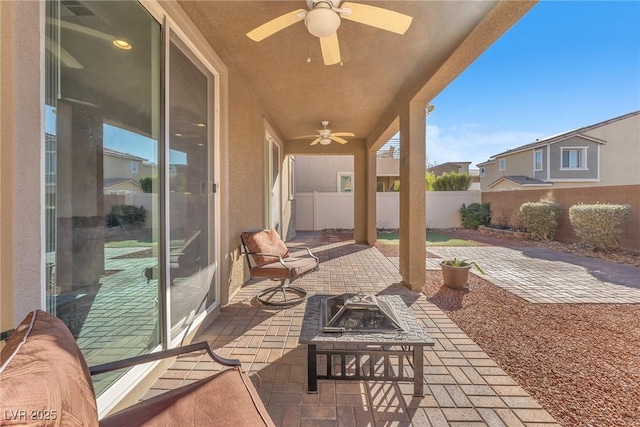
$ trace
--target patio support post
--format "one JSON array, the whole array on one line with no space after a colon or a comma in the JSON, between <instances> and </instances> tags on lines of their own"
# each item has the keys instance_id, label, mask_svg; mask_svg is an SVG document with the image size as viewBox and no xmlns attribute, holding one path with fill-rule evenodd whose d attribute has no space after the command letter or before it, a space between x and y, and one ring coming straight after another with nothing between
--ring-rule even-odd
<instances>
[{"instance_id":1,"label":"patio support post","mask_svg":"<svg viewBox=\"0 0 640 427\"><path fill-rule=\"evenodd\" d=\"M368 211L367 206L367 163L366 148L362 148L354 154L354 230L354 238L357 243L367 243L367 238Z\"/></svg>"},{"instance_id":2,"label":"patio support post","mask_svg":"<svg viewBox=\"0 0 640 427\"><path fill-rule=\"evenodd\" d=\"M366 215L367 220L366 229L366 240L369 245L374 245L377 239L377 168L377 162L376 151L369 150L366 154L367 164L367 172L366 176L367 182L366 193L367 197L366 206Z\"/></svg>"},{"instance_id":3,"label":"patio support post","mask_svg":"<svg viewBox=\"0 0 640 427\"><path fill-rule=\"evenodd\" d=\"M426 164L426 131L425 102L410 101L400 111L400 205L399 209L400 225L400 272L404 284L413 290L420 291L426 280L426 246L425 176Z\"/></svg>"}]
</instances>

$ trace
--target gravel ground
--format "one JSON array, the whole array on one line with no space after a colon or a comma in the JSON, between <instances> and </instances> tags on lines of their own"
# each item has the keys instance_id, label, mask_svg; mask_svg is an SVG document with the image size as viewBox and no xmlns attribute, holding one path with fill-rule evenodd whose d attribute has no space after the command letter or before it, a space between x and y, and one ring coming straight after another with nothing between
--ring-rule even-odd
<instances>
[{"instance_id":1,"label":"gravel ground","mask_svg":"<svg viewBox=\"0 0 640 427\"><path fill-rule=\"evenodd\" d=\"M566 426L640 426L640 304L532 304L478 277L470 275L470 291L454 291L442 286L441 271L427 271L427 282L423 290L429 300L438 306L472 339L556 419ZM398 256L398 246L376 244L377 248L387 256Z\"/></svg>"}]
</instances>

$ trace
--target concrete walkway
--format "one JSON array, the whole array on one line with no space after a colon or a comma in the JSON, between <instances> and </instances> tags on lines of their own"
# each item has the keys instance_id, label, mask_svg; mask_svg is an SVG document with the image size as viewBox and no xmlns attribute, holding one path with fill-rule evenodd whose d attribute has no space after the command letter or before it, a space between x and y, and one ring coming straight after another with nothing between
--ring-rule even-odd
<instances>
[{"instance_id":1,"label":"concrete walkway","mask_svg":"<svg viewBox=\"0 0 640 427\"><path fill-rule=\"evenodd\" d=\"M436 306L428 301L424 295L399 285L400 277L394 263L375 248L348 242L318 243L319 233L300 233L293 243L312 246L321 260L321 269L295 282L313 294L356 292L399 295L411 309L428 334L436 341L436 347L425 349L425 395L422 399L412 396L413 386L409 383L319 380L319 394L306 394L306 348L298 342L305 307L305 303L283 310L270 310L256 303L255 295L270 282L255 282L243 287L213 323L200 334L198 340L207 340L218 353L225 357L237 358L259 386L259 393L275 422L279 426L547 426L558 426L557 422ZM221 368L203 355L198 354L180 358L149 391L148 397L207 376Z\"/></svg>"},{"instance_id":2,"label":"concrete walkway","mask_svg":"<svg viewBox=\"0 0 640 427\"><path fill-rule=\"evenodd\" d=\"M430 246L427 250L440 258L427 260L428 268L441 269L438 265L440 259L457 257L476 261L487 274L482 277L532 303L640 303L640 269L630 266L620 265L605 261L538 248L510 248L490 246L440 247Z\"/></svg>"}]
</instances>

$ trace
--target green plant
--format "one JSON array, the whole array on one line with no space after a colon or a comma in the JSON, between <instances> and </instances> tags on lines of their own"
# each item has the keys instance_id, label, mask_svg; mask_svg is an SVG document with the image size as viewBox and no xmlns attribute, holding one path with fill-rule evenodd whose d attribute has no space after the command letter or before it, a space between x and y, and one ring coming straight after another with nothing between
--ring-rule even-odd
<instances>
[{"instance_id":1,"label":"green plant","mask_svg":"<svg viewBox=\"0 0 640 427\"><path fill-rule=\"evenodd\" d=\"M524 227L530 233L530 237L535 240L553 240L556 232L561 211L560 205L556 203L546 202L530 202L520 205L520 213Z\"/></svg>"},{"instance_id":2,"label":"green plant","mask_svg":"<svg viewBox=\"0 0 640 427\"><path fill-rule=\"evenodd\" d=\"M146 177L140 178L140 185L144 193L153 193L154 187L158 192L158 181L157 176L148 176Z\"/></svg>"},{"instance_id":3,"label":"green plant","mask_svg":"<svg viewBox=\"0 0 640 427\"><path fill-rule=\"evenodd\" d=\"M433 188L433 184L436 178L435 174L432 172L427 171L425 173L426 191L434 191Z\"/></svg>"},{"instance_id":4,"label":"green plant","mask_svg":"<svg viewBox=\"0 0 640 427\"><path fill-rule=\"evenodd\" d=\"M464 191L468 190L471 184L471 178L469 175L455 172L445 173L442 175L435 178L431 186L434 191Z\"/></svg>"},{"instance_id":5,"label":"green plant","mask_svg":"<svg viewBox=\"0 0 640 427\"><path fill-rule=\"evenodd\" d=\"M607 251L619 248L619 239L622 232L621 224L631 218L632 214L631 206L627 204L601 204L582 204L571 206L569 210L569 218L576 234L580 238L583 243L600 250Z\"/></svg>"},{"instance_id":6,"label":"green plant","mask_svg":"<svg viewBox=\"0 0 640 427\"><path fill-rule=\"evenodd\" d=\"M107 214L105 219L107 227L113 227L126 225L141 226L144 224L146 216L146 211L143 206L138 207L130 205L114 205L111 209L111 213Z\"/></svg>"},{"instance_id":7,"label":"green plant","mask_svg":"<svg viewBox=\"0 0 640 427\"><path fill-rule=\"evenodd\" d=\"M464 203L459 211L461 215L461 222L464 229L477 229L481 225L487 225L490 221L491 215L489 203L472 203L467 207Z\"/></svg>"},{"instance_id":8,"label":"green plant","mask_svg":"<svg viewBox=\"0 0 640 427\"><path fill-rule=\"evenodd\" d=\"M456 258L454 257L453 259L445 260L441 262L441 265L445 265L453 267L465 267L470 266L476 268L481 274L485 274L485 273L478 264L474 261L463 259Z\"/></svg>"}]
</instances>

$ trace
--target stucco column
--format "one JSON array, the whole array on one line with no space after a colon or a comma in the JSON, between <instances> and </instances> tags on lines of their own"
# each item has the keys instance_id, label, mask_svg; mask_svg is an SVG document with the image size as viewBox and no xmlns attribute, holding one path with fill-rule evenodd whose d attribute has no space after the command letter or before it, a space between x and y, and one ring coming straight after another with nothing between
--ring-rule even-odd
<instances>
[{"instance_id":1,"label":"stucco column","mask_svg":"<svg viewBox=\"0 0 640 427\"><path fill-rule=\"evenodd\" d=\"M374 245L377 239L377 169L377 164L376 151L369 151L366 153L367 165L367 186L366 190L367 194L366 209L367 216L366 233L366 240L369 245Z\"/></svg>"},{"instance_id":2,"label":"stucco column","mask_svg":"<svg viewBox=\"0 0 640 427\"><path fill-rule=\"evenodd\" d=\"M367 167L366 148L358 151L354 154L354 181L353 185L354 191L354 238L357 243L367 243L367 237Z\"/></svg>"},{"instance_id":3,"label":"stucco column","mask_svg":"<svg viewBox=\"0 0 640 427\"><path fill-rule=\"evenodd\" d=\"M400 225L400 273L405 284L413 290L420 291L426 280L426 220L425 203L426 125L424 103L420 102L410 102L401 110L400 117L400 205L399 209Z\"/></svg>"}]
</instances>

